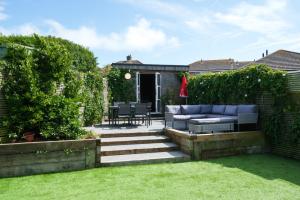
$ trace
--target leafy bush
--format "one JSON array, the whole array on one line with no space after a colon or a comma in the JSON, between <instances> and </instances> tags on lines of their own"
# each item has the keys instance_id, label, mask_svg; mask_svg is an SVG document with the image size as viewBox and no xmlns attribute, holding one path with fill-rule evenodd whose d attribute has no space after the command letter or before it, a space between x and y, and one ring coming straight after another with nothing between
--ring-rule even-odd
<instances>
[{"instance_id":1,"label":"leafy bush","mask_svg":"<svg viewBox=\"0 0 300 200\"><path fill-rule=\"evenodd\" d=\"M131 73L131 77L133 77L129 80L126 80L124 77L126 73L130 73L129 71L124 69L113 68L109 66L108 67L107 71L107 76L109 92L110 97L109 100L110 102L119 101L123 101L127 102L130 101L135 101L136 97L135 96L135 81L134 83L135 78L134 74Z\"/></svg>"},{"instance_id":2,"label":"leafy bush","mask_svg":"<svg viewBox=\"0 0 300 200\"><path fill-rule=\"evenodd\" d=\"M246 68L218 73L209 73L192 76L189 80L188 88L189 92L189 103L222 103L226 104L249 103L255 103L258 96L260 96L263 91L268 91L274 96L278 104L287 94L287 79L284 71L274 70L265 65L259 64L257 65L253 65Z\"/></svg>"},{"instance_id":3,"label":"leafy bush","mask_svg":"<svg viewBox=\"0 0 300 200\"><path fill-rule=\"evenodd\" d=\"M3 94L8 106L8 114L2 125L8 128L9 133L8 136L12 138L20 139L25 131L33 131L39 134L42 139L73 139L83 134L81 127L79 108L85 106L83 117L85 126L101 121L103 108L102 91L103 90L102 77L100 71L96 66L96 61L92 53L81 46L62 39L51 37L43 37L35 35L33 36L0 36L0 43L5 45L7 49L7 53L0 65L3 78L2 89Z\"/></svg>"}]
</instances>

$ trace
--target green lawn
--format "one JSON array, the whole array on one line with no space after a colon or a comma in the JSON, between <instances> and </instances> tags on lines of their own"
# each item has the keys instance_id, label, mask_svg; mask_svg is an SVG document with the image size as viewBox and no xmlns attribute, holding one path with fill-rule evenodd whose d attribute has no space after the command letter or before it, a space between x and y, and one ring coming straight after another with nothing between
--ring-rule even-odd
<instances>
[{"instance_id":1,"label":"green lawn","mask_svg":"<svg viewBox=\"0 0 300 200\"><path fill-rule=\"evenodd\" d=\"M269 155L254 155L250 156L241 156L224 158L205 161L167 164L143 165L105 168L100 168L89 170L73 172L42 175L14 178L0 179L0 200L11 199L15 200L18 199L36 199L40 200L45 199L78 199L82 200L87 199L121 200L126 199L130 200L157 199L165 200L214 199L262 199L264 200L269 199L273 200L278 199L300 199L300 162Z\"/></svg>"}]
</instances>

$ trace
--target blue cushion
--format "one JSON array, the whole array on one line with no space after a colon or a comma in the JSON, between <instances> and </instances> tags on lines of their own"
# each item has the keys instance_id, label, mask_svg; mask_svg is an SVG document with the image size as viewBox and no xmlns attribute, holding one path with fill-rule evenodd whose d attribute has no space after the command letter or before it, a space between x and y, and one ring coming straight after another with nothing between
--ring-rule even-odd
<instances>
[{"instance_id":1,"label":"blue cushion","mask_svg":"<svg viewBox=\"0 0 300 200\"><path fill-rule=\"evenodd\" d=\"M225 105L213 105L212 110L212 114L223 114L225 110Z\"/></svg>"},{"instance_id":2,"label":"blue cushion","mask_svg":"<svg viewBox=\"0 0 300 200\"><path fill-rule=\"evenodd\" d=\"M204 114L211 113L212 109L212 105L200 105L201 107L201 114Z\"/></svg>"},{"instance_id":3,"label":"blue cushion","mask_svg":"<svg viewBox=\"0 0 300 200\"><path fill-rule=\"evenodd\" d=\"M225 112L224 110L224 115L237 115L237 108L239 108L235 105L226 105Z\"/></svg>"},{"instance_id":4,"label":"blue cushion","mask_svg":"<svg viewBox=\"0 0 300 200\"><path fill-rule=\"evenodd\" d=\"M198 114L200 113L200 109L201 109L200 105L181 105L181 108L182 114Z\"/></svg>"},{"instance_id":5,"label":"blue cushion","mask_svg":"<svg viewBox=\"0 0 300 200\"><path fill-rule=\"evenodd\" d=\"M199 125L204 124L208 124L225 123L233 123L237 121L237 117L221 117L219 118L209 118L197 119L193 119L189 120L189 123L192 124L197 124Z\"/></svg>"},{"instance_id":6,"label":"blue cushion","mask_svg":"<svg viewBox=\"0 0 300 200\"><path fill-rule=\"evenodd\" d=\"M181 113L181 109L180 105L166 105L166 112L169 112L173 114L180 115Z\"/></svg>"},{"instance_id":7,"label":"blue cushion","mask_svg":"<svg viewBox=\"0 0 300 200\"><path fill-rule=\"evenodd\" d=\"M238 108L238 113L256 113L257 111L257 106L255 105L239 105Z\"/></svg>"},{"instance_id":8,"label":"blue cushion","mask_svg":"<svg viewBox=\"0 0 300 200\"><path fill-rule=\"evenodd\" d=\"M190 116L188 115L174 115L173 118L175 120L184 120L185 121L190 119Z\"/></svg>"}]
</instances>

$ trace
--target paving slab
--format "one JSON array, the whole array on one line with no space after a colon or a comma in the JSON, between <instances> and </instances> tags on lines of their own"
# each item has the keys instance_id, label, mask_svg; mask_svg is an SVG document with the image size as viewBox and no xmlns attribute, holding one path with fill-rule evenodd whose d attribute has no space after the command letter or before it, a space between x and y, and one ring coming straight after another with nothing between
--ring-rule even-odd
<instances>
[{"instance_id":1,"label":"paving slab","mask_svg":"<svg viewBox=\"0 0 300 200\"><path fill-rule=\"evenodd\" d=\"M173 150L178 149L178 146L174 143L167 142L163 143L156 143L140 144L120 145L115 145L105 146L101 147L101 155L104 156L113 155L132 154L144 153L157 152L169 151Z\"/></svg>"},{"instance_id":2,"label":"paving slab","mask_svg":"<svg viewBox=\"0 0 300 200\"><path fill-rule=\"evenodd\" d=\"M139 144L150 143L165 142L169 140L170 139L166 136L162 135L151 135L149 136L142 136L124 137L119 137L105 138L101 138L101 144L102 146L113 145L132 144Z\"/></svg>"},{"instance_id":3,"label":"paving slab","mask_svg":"<svg viewBox=\"0 0 300 200\"><path fill-rule=\"evenodd\" d=\"M190 156L181 152L182 151L172 151L168 152L158 152L154 153L134 154L121 155L109 156L102 156L101 159L101 165L104 166L124 165L131 164L140 164L164 162L179 162L188 161L190 160Z\"/></svg>"}]
</instances>

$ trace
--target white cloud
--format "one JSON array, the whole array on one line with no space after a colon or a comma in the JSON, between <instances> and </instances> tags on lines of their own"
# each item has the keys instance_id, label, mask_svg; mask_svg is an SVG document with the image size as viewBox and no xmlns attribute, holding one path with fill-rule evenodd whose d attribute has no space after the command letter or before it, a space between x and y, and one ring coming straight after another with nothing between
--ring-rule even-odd
<instances>
[{"instance_id":1,"label":"white cloud","mask_svg":"<svg viewBox=\"0 0 300 200\"><path fill-rule=\"evenodd\" d=\"M191 10L180 4L172 2L172 3L160 0L118 0L122 2L123 2L136 6L140 7L144 9L150 10L157 13L168 16L169 17L185 17L189 16L193 14L191 11Z\"/></svg>"},{"instance_id":2,"label":"white cloud","mask_svg":"<svg viewBox=\"0 0 300 200\"><path fill-rule=\"evenodd\" d=\"M34 33L39 33L41 32L38 27L30 23L26 23L19 26L7 28L3 27L0 27L0 33L4 34L5 35L17 34L24 35L30 35Z\"/></svg>"},{"instance_id":3,"label":"white cloud","mask_svg":"<svg viewBox=\"0 0 300 200\"><path fill-rule=\"evenodd\" d=\"M192 29L196 30L205 31L209 29L212 25L212 22L210 18L209 17L201 16L197 16L199 17L195 17L191 19L189 19L184 22L186 26Z\"/></svg>"},{"instance_id":4,"label":"white cloud","mask_svg":"<svg viewBox=\"0 0 300 200\"><path fill-rule=\"evenodd\" d=\"M117 33L112 33L108 35L99 35L94 28L82 26L77 29L70 29L65 27L59 23L53 20L47 20L46 23L50 26L49 34L68 39L88 47L96 49L104 49L116 51L128 50L131 51L137 51L152 50L157 47L162 47L166 46L177 47L179 46L179 41L176 37L168 36L161 30L153 28L148 20L141 18L135 25L129 26L125 32Z\"/></svg>"},{"instance_id":5,"label":"white cloud","mask_svg":"<svg viewBox=\"0 0 300 200\"><path fill-rule=\"evenodd\" d=\"M5 12L4 2L2 1L0 1L0 21L3 20L5 20L8 16Z\"/></svg>"},{"instance_id":6,"label":"white cloud","mask_svg":"<svg viewBox=\"0 0 300 200\"><path fill-rule=\"evenodd\" d=\"M241 28L242 30L255 32L267 35L280 31L288 27L288 23L284 20L282 15L285 9L287 2L286 0L266 0L263 4L257 5L252 4L244 2L240 3L232 8L226 13L222 13L220 12L215 14L216 19L221 23L226 23Z\"/></svg>"}]
</instances>

